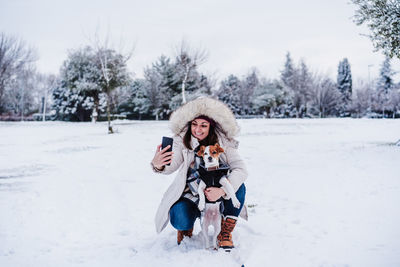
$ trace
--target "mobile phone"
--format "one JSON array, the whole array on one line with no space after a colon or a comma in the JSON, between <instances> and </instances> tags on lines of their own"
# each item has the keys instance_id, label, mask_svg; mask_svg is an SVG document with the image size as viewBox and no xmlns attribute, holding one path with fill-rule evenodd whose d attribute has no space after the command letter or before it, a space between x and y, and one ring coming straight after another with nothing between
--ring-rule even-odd
<instances>
[{"instance_id":1,"label":"mobile phone","mask_svg":"<svg viewBox=\"0 0 400 267\"><path fill-rule=\"evenodd\" d=\"M167 152L171 152L172 150L173 143L173 139L169 137L164 137L166 136L162 137L162 149L163 149L169 145L170 145L170 147L167 151ZM167 165L171 165L169 164L171 163L167 164Z\"/></svg>"}]
</instances>

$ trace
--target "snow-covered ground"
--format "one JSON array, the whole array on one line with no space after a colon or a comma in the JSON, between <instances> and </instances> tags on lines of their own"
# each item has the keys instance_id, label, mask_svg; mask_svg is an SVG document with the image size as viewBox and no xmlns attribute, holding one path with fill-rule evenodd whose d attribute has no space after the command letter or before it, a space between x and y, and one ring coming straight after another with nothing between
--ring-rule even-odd
<instances>
[{"instance_id":1,"label":"snow-covered ground","mask_svg":"<svg viewBox=\"0 0 400 267\"><path fill-rule=\"evenodd\" d=\"M117 134L107 135L105 124L46 122L42 123L0 123L0 266L183 266L240 266L242 262L247 266L302 267L319 266L398 267L400 263L400 147L392 145L400 138L400 120L364 120L342 119L307 120L260 120L239 120L242 130L238 138L241 143L239 150L247 164L250 176L246 182L249 211L249 222L240 220L233 236L237 248L235 253L230 253L202 250L197 221L194 237L177 246L175 230L169 225L161 234L156 235L153 220L156 209L163 193L173 178L152 173L149 163L163 135L171 135L166 122L125 122L115 126L118 130Z\"/></svg>"}]
</instances>

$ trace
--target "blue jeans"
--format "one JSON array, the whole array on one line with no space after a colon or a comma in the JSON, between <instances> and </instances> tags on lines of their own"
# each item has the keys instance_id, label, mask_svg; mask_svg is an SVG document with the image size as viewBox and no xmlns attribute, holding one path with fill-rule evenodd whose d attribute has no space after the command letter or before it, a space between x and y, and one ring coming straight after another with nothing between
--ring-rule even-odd
<instances>
[{"instance_id":1,"label":"blue jeans","mask_svg":"<svg viewBox=\"0 0 400 267\"><path fill-rule=\"evenodd\" d=\"M176 203L174 203L169 212L170 216L170 221L173 227L178 230L188 230L193 228L196 218L200 216L200 212L196 204L188 199L184 198L180 198ZM223 209L222 214L225 216L239 216L241 210L244 204L246 191L246 187L243 183L239 188L236 193L237 198L241 204L239 208L235 208L232 203L231 199L222 201Z\"/></svg>"}]
</instances>

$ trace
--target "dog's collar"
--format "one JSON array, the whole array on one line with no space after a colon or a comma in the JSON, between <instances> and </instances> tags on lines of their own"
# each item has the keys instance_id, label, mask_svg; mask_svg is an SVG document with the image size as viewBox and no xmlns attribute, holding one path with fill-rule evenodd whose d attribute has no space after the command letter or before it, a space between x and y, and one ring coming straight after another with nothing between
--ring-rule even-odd
<instances>
[{"instance_id":1,"label":"dog's collar","mask_svg":"<svg viewBox=\"0 0 400 267\"><path fill-rule=\"evenodd\" d=\"M212 171L220 169L219 168L219 166L216 166L212 167L206 168L207 171Z\"/></svg>"}]
</instances>

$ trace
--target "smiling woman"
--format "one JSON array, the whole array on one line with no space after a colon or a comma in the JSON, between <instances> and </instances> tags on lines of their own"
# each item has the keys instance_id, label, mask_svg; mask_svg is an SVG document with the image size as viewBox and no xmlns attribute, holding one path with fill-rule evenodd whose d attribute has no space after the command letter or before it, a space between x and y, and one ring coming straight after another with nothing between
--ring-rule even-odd
<instances>
[{"instance_id":1,"label":"smiling woman","mask_svg":"<svg viewBox=\"0 0 400 267\"><path fill-rule=\"evenodd\" d=\"M197 205L198 201L197 187L199 182L198 169L202 160L197 154L201 144L205 146L219 144L225 152L220 155L220 160L229 165L229 173L227 177L240 203L238 209L234 206L231 199L226 197L226 192L220 187L208 187L205 191L206 200L213 202L220 201L223 208L221 230L218 237L220 247L230 250L234 247L231 234L235 226L239 215L247 220L247 212L244 205L246 190L244 182L247 177L247 171L244 163L237 151L238 143L234 138L239 129L232 111L223 103L211 98L198 98L182 106L171 115L170 126L175 135L172 153L167 151L168 147L161 150L160 144L151 163L155 172L166 174L170 174L180 169L175 179L164 195L157 212L155 221L157 232L161 232L170 221L173 227L178 230L177 241L179 245L185 236L191 237L195 220L201 215Z\"/></svg>"}]
</instances>

